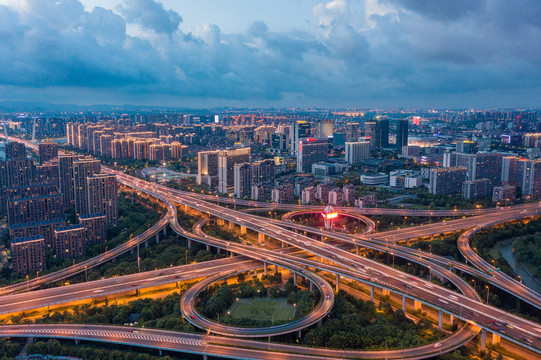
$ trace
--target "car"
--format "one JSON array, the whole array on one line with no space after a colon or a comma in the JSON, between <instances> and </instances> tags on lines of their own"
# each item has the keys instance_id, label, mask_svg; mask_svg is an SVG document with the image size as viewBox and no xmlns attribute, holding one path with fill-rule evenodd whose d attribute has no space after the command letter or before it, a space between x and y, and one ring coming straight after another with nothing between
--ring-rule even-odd
<instances>
[{"instance_id":1,"label":"car","mask_svg":"<svg viewBox=\"0 0 541 360\"><path fill-rule=\"evenodd\" d=\"M441 298L438 299L438 300L443 303L445 304L449 304L448 301L445 300Z\"/></svg>"},{"instance_id":2,"label":"car","mask_svg":"<svg viewBox=\"0 0 541 360\"><path fill-rule=\"evenodd\" d=\"M436 343L434 345L435 348L438 348L442 346L442 343L440 342Z\"/></svg>"},{"instance_id":3,"label":"car","mask_svg":"<svg viewBox=\"0 0 541 360\"><path fill-rule=\"evenodd\" d=\"M192 314L191 319L196 319L196 317L197 316L193 315Z\"/></svg>"},{"instance_id":4,"label":"car","mask_svg":"<svg viewBox=\"0 0 541 360\"><path fill-rule=\"evenodd\" d=\"M137 285L137 284L131 284L130 287L138 286Z\"/></svg>"}]
</instances>

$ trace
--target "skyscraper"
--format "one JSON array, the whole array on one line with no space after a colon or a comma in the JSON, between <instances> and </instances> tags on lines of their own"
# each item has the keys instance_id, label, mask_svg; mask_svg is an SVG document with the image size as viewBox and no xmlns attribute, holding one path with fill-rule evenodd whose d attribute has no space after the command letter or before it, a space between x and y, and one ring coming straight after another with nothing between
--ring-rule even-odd
<instances>
[{"instance_id":1,"label":"skyscraper","mask_svg":"<svg viewBox=\"0 0 541 360\"><path fill-rule=\"evenodd\" d=\"M292 145L291 148L293 151L293 155L297 155L299 150L299 143L300 139L305 138L307 138L311 136L311 125L306 121L298 121L294 124L293 135L291 138Z\"/></svg>"},{"instance_id":2,"label":"skyscraper","mask_svg":"<svg viewBox=\"0 0 541 360\"><path fill-rule=\"evenodd\" d=\"M397 128L396 147L400 149L404 148L403 147L408 145L408 120L403 119L399 120L398 119Z\"/></svg>"},{"instance_id":3,"label":"skyscraper","mask_svg":"<svg viewBox=\"0 0 541 360\"><path fill-rule=\"evenodd\" d=\"M20 274L26 274L31 272L40 271L45 268L45 245L43 236L39 235L32 236L21 238L16 238L11 240L12 262L14 271Z\"/></svg>"},{"instance_id":4,"label":"skyscraper","mask_svg":"<svg viewBox=\"0 0 541 360\"><path fill-rule=\"evenodd\" d=\"M466 167L452 167L446 168L440 167L442 168L431 168L429 174L429 191L431 194L442 195L447 195L460 194L462 189L462 185L466 179Z\"/></svg>"},{"instance_id":5,"label":"skyscraper","mask_svg":"<svg viewBox=\"0 0 541 360\"><path fill-rule=\"evenodd\" d=\"M73 154L67 155L61 155L58 160L59 178L59 187L64 199L63 203L66 210L75 207L74 192L74 182L73 178L74 174L74 165L73 167L74 160L79 158L81 156Z\"/></svg>"},{"instance_id":6,"label":"skyscraper","mask_svg":"<svg viewBox=\"0 0 541 360\"><path fill-rule=\"evenodd\" d=\"M389 145L389 120L386 118L381 118L376 121L376 142L375 146L378 148L382 148L390 146Z\"/></svg>"},{"instance_id":7,"label":"skyscraper","mask_svg":"<svg viewBox=\"0 0 541 360\"><path fill-rule=\"evenodd\" d=\"M312 164L320 162L327 160L328 150L328 144L327 139L304 138L299 141L299 150L297 154L297 172L302 173L307 173L311 172Z\"/></svg>"},{"instance_id":8,"label":"skyscraper","mask_svg":"<svg viewBox=\"0 0 541 360\"><path fill-rule=\"evenodd\" d=\"M377 138L376 133L377 123L373 121L369 121L364 123L364 134L365 138L369 139L371 144L371 148L375 148L376 146L376 142Z\"/></svg>"},{"instance_id":9,"label":"skyscraper","mask_svg":"<svg viewBox=\"0 0 541 360\"><path fill-rule=\"evenodd\" d=\"M247 196L251 194L251 190L252 168L250 163L238 163L234 165L234 195L239 198Z\"/></svg>"}]
</instances>

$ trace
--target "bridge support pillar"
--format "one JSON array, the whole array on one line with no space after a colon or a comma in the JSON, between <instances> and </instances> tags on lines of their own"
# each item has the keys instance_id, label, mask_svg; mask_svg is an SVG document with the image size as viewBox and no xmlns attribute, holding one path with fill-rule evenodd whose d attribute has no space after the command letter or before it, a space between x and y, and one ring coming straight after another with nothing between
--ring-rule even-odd
<instances>
[{"instance_id":1,"label":"bridge support pillar","mask_svg":"<svg viewBox=\"0 0 541 360\"><path fill-rule=\"evenodd\" d=\"M450 314L449 317L450 315L449 322L450 326L453 327L454 325L455 318L454 315Z\"/></svg>"},{"instance_id":2,"label":"bridge support pillar","mask_svg":"<svg viewBox=\"0 0 541 360\"><path fill-rule=\"evenodd\" d=\"M298 331L297 337L300 338L302 337L302 330L303 329L299 330Z\"/></svg>"},{"instance_id":3,"label":"bridge support pillar","mask_svg":"<svg viewBox=\"0 0 541 360\"><path fill-rule=\"evenodd\" d=\"M203 360L208 360L208 355L204 354L203 356Z\"/></svg>"},{"instance_id":4,"label":"bridge support pillar","mask_svg":"<svg viewBox=\"0 0 541 360\"><path fill-rule=\"evenodd\" d=\"M296 287L297 285L297 273L294 272L293 275L293 282Z\"/></svg>"},{"instance_id":5,"label":"bridge support pillar","mask_svg":"<svg viewBox=\"0 0 541 360\"><path fill-rule=\"evenodd\" d=\"M443 314L442 310L439 310L438 319L438 330L441 331L442 331Z\"/></svg>"},{"instance_id":6,"label":"bridge support pillar","mask_svg":"<svg viewBox=\"0 0 541 360\"><path fill-rule=\"evenodd\" d=\"M245 235L247 230L245 226L240 226L240 231L241 235Z\"/></svg>"},{"instance_id":7,"label":"bridge support pillar","mask_svg":"<svg viewBox=\"0 0 541 360\"><path fill-rule=\"evenodd\" d=\"M492 345L499 345L500 343L501 338L499 334L493 333L492 336Z\"/></svg>"},{"instance_id":8,"label":"bridge support pillar","mask_svg":"<svg viewBox=\"0 0 541 360\"><path fill-rule=\"evenodd\" d=\"M422 310L422 303L420 301L414 300L414 309L415 311Z\"/></svg>"},{"instance_id":9,"label":"bridge support pillar","mask_svg":"<svg viewBox=\"0 0 541 360\"><path fill-rule=\"evenodd\" d=\"M79 339L75 339L75 344L78 345L79 345L80 341Z\"/></svg>"},{"instance_id":10,"label":"bridge support pillar","mask_svg":"<svg viewBox=\"0 0 541 360\"><path fill-rule=\"evenodd\" d=\"M145 243L145 247L148 247L148 240L149 239L145 240L144 245Z\"/></svg>"},{"instance_id":11,"label":"bridge support pillar","mask_svg":"<svg viewBox=\"0 0 541 360\"><path fill-rule=\"evenodd\" d=\"M267 264L265 261L263 265L264 265L264 274L266 277L267 273Z\"/></svg>"},{"instance_id":12,"label":"bridge support pillar","mask_svg":"<svg viewBox=\"0 0 541 360\"><path fill-rule=\"evenodd\" d=\"M355 254L358 255L359 255L359 246L357 245L355 245Z\"/></svg>"},{"instance_id":13,"label":"bridge support pillar","mask_svg":"<svg viewBox=\"0 0 541 360\"><path fill-rule=\"evenodd\" d=\"M374 300L374 286L372 285L370 285L370 301L373 302Z\"/></svg>"},{"instance_id":14,"label":"bridge support pillar","mask_svg":"<svg viewBox=\"0 0 541 360\"><path fill-rule=\"evenodd\" d=\"M163 350L159 349L159 356L162 356L162 351Z\"/></svg>"},{"instance_id":15,"label":"bridge support pillar","mask_svg":"<svg viewBox=\"0 0 541 360\"><path fill-rule=\"evenodd\" d=\"M336 274L336 292L338 293L340 289L340 275L338 274Z\"/></svg>"},{"instance_id":16,"label":"bridge support pillar","mask_svg":"<svg viewBox=\"0 0 541 360\"><path fill-rule=\"evenodd\" d=\"M484 351L486 347L486 331L487 330L483 329L481 331L481 351Z\"/></svg>"},{"instance_id":17,"label":"bridge support pillar","mask_svg":"<svg viewBox=\"0 0 541 360\"><path fill-rule=\"evenodd\" d=\"M192 242L191 238L190 240L189 238L187 241L187 247L190 248L191 248Z\"/></svg>"},{"instance_id":18,"label":"bridge support pillar","mask_svg":"<svg viewBox=\"0 0 541 360\"><path fill-rule=\"evenodd\" d=\"M406 311L406 300L407 300L406 296L403 296L402 301L402 309L405 314Z\"/></svg>"},{"instance_id":19,"label":"bridge support pillar","mask_svg":"<svg viewBox=\"0 0 541 360\"><path fill-rule=\"evenodd\" d=\"M264 242L265 242L265 235L262 233L258 233L258 243L260 244Z\"/></svg>"},{"instance_id":20,"label":"bridge support pillar","mask_svg":"<svg viewBox=\"0 0 541 360\"><path fill-rule=\"evenodd\" d=\"M167 236L167 227L164 227L163 229L163 233L164 237Z\"/></svg>"},{"instance_id":21,"label":"bridge support pillar","mask_svg":"<svg viewBox=\"0 0 541 360\"><path fill-rule=\"evenodd\" d=\"M309 290L312 291L313 291L313 283L311 280L309 283Z\"/></svg>"},{"instance_id":22,"label":"bridge support pillar","mask_svg":"<svg viewBox=\"0 0 541 360\"><path fill-rule=\"evenodd\" d=\"M186 205L185 204L183 208L185 213L188 213L188 206Z\"/></svg>"},{"instance_id":23,"label":"bridge support pillar","mask_svg":"<svg viewBox=\"0 0 541 360\"><path fill-rule=\"evenodd\" d=\"M228 228L229 226L229 230L234 230L234 228L235 224L233 222L229 221Z\"/></svg>"},{"instance_id":24,"label":"bridge support pillar","mask_svg":"<svg viewBox=\"0 0 541 360\"><path fill-rule=\"evenodd\" d=\"M281 248L285 248L285 244L282 240L281 243Z\"/></svg>"},{"instance_id":25,"label":"bridge support pillar","mask_svg":"<svg viewBox=\"0 0 541 360\"><path fill-rule=\"evenodd\" d=\"M382 295L385 296L390 296L390 290L386 289L382 289Z\"/></svg>"},{"instance_id":26,"label":"bridge support pillar","mask_svg":"<svg viewBox=\"0 0 541 360\"><path fill-rule=\"evenodd\" d=\"M206 250L209 251L210 251L210 245L208 244L206 244Z\"/></svg>"},{"instance_id":27,"label":"bridge support pillar","mask_svg":"<svg viewBox=\"0 0 541 360\"><path fill-rule=\"evenodd\" d=\"M317 323L317 326L320 327L322 326L322 319L319 319Z\"/></svg>"},{"instance_id":28,"label":"bridge support pillar","mask_svg":"<svg viewBox=\"0 0 541 360\"><path fill-rule=\"evenodd\" d=\"M155 240L156 244L159 244L159 233L156 233Z\"/></svg>"},{"instance_id":29,"label":"bridge support pillar","mask_svg":"<svg viewBox=\"0 0 541 360\"><path fill-rule=\"evenodd\" d=\"M275 274L278 274L279 270L279 269L278 265L275 265Z\"/></svg>"},{"instance_id":30,"label":"bridge support pillar","mask_svg":"<svg viewBox=\"0 0 541 360\"><path fill-rule=\"evenodd\" d=\"M220 248L216 248L217 254L218 256L220 253Z\"/></svg>"}]
</instances>

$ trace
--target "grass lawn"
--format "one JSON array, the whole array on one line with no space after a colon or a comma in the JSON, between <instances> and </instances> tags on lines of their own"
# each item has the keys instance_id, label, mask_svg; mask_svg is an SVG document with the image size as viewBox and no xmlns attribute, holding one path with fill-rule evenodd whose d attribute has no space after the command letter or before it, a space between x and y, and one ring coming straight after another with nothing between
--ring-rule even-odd
<instances>
[{"instance_id":1,"label":"grass lawn","mask_svg":"<svg viewBox=\"0 0 541 360\"><path fill-rule=\"evenodd\" d=\"M296 311L296 308L290 304L288 304L285 298L248 298L244 299L240 299L233 304L229 311L231 312L230 316L234 318L249 318L255 320L270 320L273 324L286 322L293 319Z\"/></svg>"}]
</instances>

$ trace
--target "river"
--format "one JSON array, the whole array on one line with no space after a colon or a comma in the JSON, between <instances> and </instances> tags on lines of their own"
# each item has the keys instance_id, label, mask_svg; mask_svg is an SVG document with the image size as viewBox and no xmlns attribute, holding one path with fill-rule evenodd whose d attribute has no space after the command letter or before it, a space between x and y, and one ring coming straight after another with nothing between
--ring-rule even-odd
<instances>
[{"instance_id":1,"label":"river","mask_svg":"<svg viewBox=\"0 0 541 360\"><path fill-rule=\"evenodd\" d=\"M526 271L516 260L513 255L512 251L513 247L512 248L513 243L511 240L500 247L500 253L507 261L516 274L521 276L524 284L537 292L541 293L541 284Z\"/></svg>"}]
</instances>

